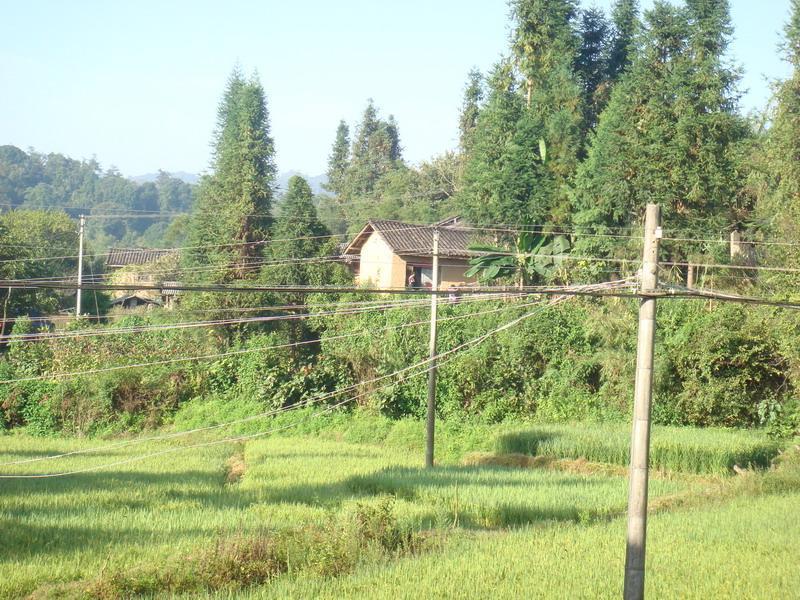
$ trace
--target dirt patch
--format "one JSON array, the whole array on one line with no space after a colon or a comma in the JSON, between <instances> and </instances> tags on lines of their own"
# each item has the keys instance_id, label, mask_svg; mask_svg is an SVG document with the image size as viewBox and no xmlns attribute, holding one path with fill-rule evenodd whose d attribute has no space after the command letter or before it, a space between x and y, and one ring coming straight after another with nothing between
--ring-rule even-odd
<instances>
[{"instance_id":1,"label":"dirt patch","mask_svg":"<svg viewBox=\"0 0 800 600\"><path fill-rule=\"evenodd\" d=\"M463 465L492 466L518 468L533 468L555 470L576 474L614 476L627 476L627 468L621 466L590 462L584 459L559 459L543 456L533 456L515 453L501 454L478 452L465 455L462 461Z\"/></svg>"},{"instance_id":2,"label":"dirt patch","mask_svg":"<svg viewBox=\"0 0 800 600\"><path fill-rule=\"evenodd\" d=\"M225 479L227 484L233 485L239 483L245 474L246 468L245 458L243 452L240 451L234 454L226 461L225 468Z\"/></svg>"}]
</instances>

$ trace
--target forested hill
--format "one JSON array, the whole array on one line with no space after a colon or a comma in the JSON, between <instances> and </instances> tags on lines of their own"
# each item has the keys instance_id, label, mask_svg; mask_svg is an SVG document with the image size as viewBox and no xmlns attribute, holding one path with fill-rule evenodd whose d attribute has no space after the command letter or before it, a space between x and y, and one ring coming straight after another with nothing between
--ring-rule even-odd
<instances>
[{"instance_id":1,"label":"forested hill","mask_svg":"<svg viewBox=\"0 0 800 600\"><path fill-rule=\"evenodd\" d=\"M192 209L195 195L194 186L160 170L154 181L138 183L124 177L114 168L103 171L96 160L76 160L57 153L44 154L33 151L26 152L12 145L0 146L0 212L18 208L27 209L62 209L75 217L80 213L118 216L94 220L88 234L98 248L115 243L150 246L182 238L181 219L175 220L176 213L187 213ZM170 213L162 217L153 217L154 212Z\"/></svg>"}]
</instances>

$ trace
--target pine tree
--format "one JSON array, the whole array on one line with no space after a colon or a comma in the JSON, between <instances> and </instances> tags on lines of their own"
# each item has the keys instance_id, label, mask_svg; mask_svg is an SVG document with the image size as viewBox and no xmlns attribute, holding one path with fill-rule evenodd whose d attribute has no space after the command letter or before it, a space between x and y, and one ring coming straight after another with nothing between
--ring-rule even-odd
<instances>
[{"instance_id":1,"label":"pine tree","mask_svg":"<svg viewBox=\"0 0 800 600\"><path fill-rule=\"evenodd\" d=\"M580 42L573 28L573 23L577 16L577 2L573 0L512 0L510 4L513 25L512 34L512 49L519 69L526 81L527 99L526 106L531 107L533 90L549 78L553 71L566 66L570 66L577 53Z\"/></svg>"},{"instance_id":2,"label":"pine tree","mask_svg":"<svg viewBox=\"0 0 800 600\"><path fill-rule=\"evenodd\" d=\"M364 220L375 216L377 207L375 191L379 181L390 172L403 166L398 124L392 115L386 120L381 119L373 101L369 100L360 122L357 126L350 153L350 159L342 178L341 189L337 200L348 223L348 228L352 229L362 226Z\"/></svg>"},{"instance_id":3,"label":"pine tree","mask_svg":"<svg viewBox=\"0 0 800 600\"><path fill-rule=\"evenodd\" d=\"M697 233L719 228L740 216L743 207L738 205L738 193L742 183L735 161L736 147L748 133L743 121L737 114L734 91L735 71L724 64L723 54L728 37L727 10L717 10L715 19L703 19L697 7L677 8L665 2L658 2L646 16L647 25L642 54L613 91L610 104L602 116L587 159L581 167L576 183L577 223L598 228L605 226L626 226L636 222L647 202L660 202L667 226ZM708 2L718 7L725 2ZM698 51L698 44L707 50Z\"/></svg>"},{"instance_id":4,"label":"pine tree","mask_svg":"<svg viewBox=\"0 0 800 600\"><path fill-rule=\"evenodd\" d=\"M503 222L517 224L557 224L569 219L570 204L566 185L575 172L582 145L583 100L575 65L580 42L574 28L577 13L575 0L514 0L511 4L513 24L512 35L512 61L501 61L490 76L488 100L480 112L473 135L471 152L464 168L463 185L459 198L466 218L478 224Z\"/></svg>"},{"instance_id":5,"label":"pine tree","mask_svg":"<svg viewBox=\"0 0 800 600\"><path fill-rule=\"evenodd\" d=\"M525 109L522 97L519 93L511 62L501 61L490 73L488 84L489 92L486 104L481 111L476 127L473 133L472 150L465 165L463 190L459 197L459 204L467 220L477 225L490 224L500 222L518 223L525 220L527 211L527 201L520 207L518 199L511 200L504 192L504 169L506 162L506 153L511 145L519 122Z\"/></svg>"},{"instance_id":6,"label":"pine tree","mask_svg":"<svg viewBox=\"0 0 800 600\"><path fill-rule=\"evenodd\" d=\"M260 281L268 285L283 286L324 285L352 283L352 279L344 271L344 267L332 262L307 260L322 256L338 254L337 240L329 238L329 232L319 219L314 204L313 192L303 177L293 176L289 180L272 231L272 241L266 253L267 263L261 268ZM278 326L286 332L291 343L309 339L311 330L304 320L292 320ZM301 305L306 302L307 294L288 292L273 295L272 301L279 304ZM293 350L291 355L297 359L297 351Z\"/></svg>"},{"instance_id":7,"label":"pine tree","mask_svg":"<svg viewBox=\"0 0 800 600\"><path fill-rule=\"evenodd\" d=\"M512 30L512 47L516 66L524 81L523 92L527 112L525 128L530 134L531 126L541 131L540 137L547 146L547 159L543 173L551 177L556 196L548 201L548 207L539 207L535 212L540 214L549 213L548 221L561 221L570 213L569 200L565 192L566 185L574 174L583 148L584 125L583 120L583 96L578 75L574 69L581 40L576 32L577 3L573 0L514 0L511 4L514 23ZM530 146L526 153L536 152L539 139L522 140Z\"/></svg>"},{"instance_id":8,"label":"pine tree","mask_svg":"<svg viewBox=\"0 0 800 600\"><path fill-rule=\"evenodd\" d=\"M581 43L575 63L575 69L580 79L583 93L584 115L584 123L587 128L592 129L596 126L598 116L603 107L605 98L604 87L606 82L608 70L607 46L609 41L609 25L602 10L595 8L581 11L580 20Z\"/></svg>"},{"instance_id":9,"label":"pine tree","mask_svg":"<svg viewBox=\"0 0 800 600\"><path fill-rule=\"evenodd\" d=\"M768 133L766 158L770 174L769 189L759 201L758 212L761 221L767 224L767 233L783 241L800 242L800 0L791 0L791 16L785 28L784 56L792 67L792 76L779 84L776 90L776 103L771 127ZM769 259L774 264L795 267L800 266L800 254L795 247L769 247Z\"/></svg>"},{"instance_id":10,"label":"pine tree","mask_svg":"<svg viewBox=\"0 0 800 600\"><path fill-rule=\"evenodd\" d=\"M344 120L341 120L337 128L336 135L328 163L327 176L327 182L324 187L327 190L335 194L341 194L343 190L346 170L348 166L350 149L349 128Z\"/></svg>"},{"instance_id":11,"label":"pine tree","mask_svg":"<svg viewBox=\"0 0 800 600\"><path fill-rule=\"evenodd\" d=\"M280 206L280 210L272 230L272 237L275 241L269 245L268 259L303 259L318 256L321 248L326 244L329 232L319 220L315 209L313 193L309 185L302 177L294 176L289 179L286 192ZM302 285L321 282L311 280L310 274L315 267L307 263L274 266L269 263L262 268L262 279L270 283L285 285Z\"/></svg>"},{"instance_id":12,"label":"pine tree","mask_svg":"<svg viewBox=\"0 0 800 600\"><path fill-rule=\"evenodd\" d=\"M639 30L638 7L638 0L617 0L612 9L612 32L607 63L608 80L613 83L617 81L623 72L628 69L633 60L636 50L636 36Z\"/></svg>"},{"instance_id":13,"label":"pine tree","mask_svg":"<svg viewBox=\"0 0 800 600\"><path fill-rule=\"evenodd\" d=\"M189 266L217 266L216 270L208 271L203 277L210 280L225 281L245 274L247 262L259 253L257 245L251 243L267 238L276 170L274 162L274 145L270 133L269 119L263 87L256 76L246 79L237 66L232 73L218 111L212 165L212 174L204 178L198 190L198 202L190 224L189 243L193 248L186 254L185 261Z\"/></svg>"},{"instance_id":14,"label":"pine tree","mask_svg":"<svg viewBox=\"0 0 800 600\"><path fill-rule=\"evenodd\" d=\"M474 69L469 72L466 86L465 87L461 109L459 117L459 144L462 154L468 154L472 146L472 139L477 123L484 95L483 82L483 77L479 70Z\"/></svg>"}]
</instances>

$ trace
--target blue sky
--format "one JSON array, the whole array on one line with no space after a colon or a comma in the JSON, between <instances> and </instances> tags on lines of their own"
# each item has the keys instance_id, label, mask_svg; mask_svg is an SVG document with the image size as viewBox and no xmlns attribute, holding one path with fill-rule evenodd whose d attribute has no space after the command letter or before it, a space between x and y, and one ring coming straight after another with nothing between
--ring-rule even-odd
<instances>
[{"instance_id":1,"label":"blue sky","mask_svg":"<svg viewBox=\"0 0 800 600\"><path fill-rule=\"evenodd\" d=\"M417 163L456 145L457 113L466 74L473 65L484 71L506 50L508 37L507 6L505 0L408 0L400 2L345 0L269 1L142 0L135 2L32 0L0 0L0 143L85 158L96 156L104 168L114 165L129 176L158 170L200 172L207 168L216 107L228 74L237 60L247 72L257 70L266 89L280 170L297 169L312 175L323 172L339 118L355 123L370 96L385 115L396 115L407 160ZM731 0L736 34L730 57L744 69L742 106L747 110L764 106L769 96L768 80L784 77L790 72L776 51L789 9L789 0ZM613 0L584 1L607 9ZM645 9L653 0L641 0Z\"/></svg>"}]
</instances>

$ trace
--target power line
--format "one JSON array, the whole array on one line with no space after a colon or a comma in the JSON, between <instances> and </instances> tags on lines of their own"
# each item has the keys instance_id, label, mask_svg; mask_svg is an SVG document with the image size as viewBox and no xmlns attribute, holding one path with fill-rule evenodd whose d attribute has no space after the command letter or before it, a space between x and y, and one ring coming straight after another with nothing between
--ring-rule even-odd
<instances>
[{"instance_id":1,"label":"power line","mask_svg":"<svg viewBox=\"0 0 800 600\"><path fill-rule=\"evenodd\" d=\"M114 327L102 329L88 329L51 332L0 335L0 342L20 343L117 335L158 332L206 327L218 327L231 325L263 323L277 321L310 319L323 317L362 314L374 311L385 311L400 308L412 308L426 306L427 300L400 300L379 304L353 307L340 310L301 313L271 316L264 316L172 323L136 325L128 327ZM469 302L495 300L496 296L485 295L472 298L465 298L460 302ZM307 310L304 304L289 305L295 310ZM523 293L513 297L518 298L528 295Z\"/></svg>"},{"instance_id":2,"label":"power line","mask_svg":"<svg viewBox=\"0 0 800 600\"><path fill-rule=\"evenodd\" d=\"M378 288L348 286L272 285L236 286L231 285L209 284L188 285L179 284L167 286L169 290L195 292L222 293L323 293L334 294L349 293L415 295L448 295L455 293L474 295L476 294L517 293L525 292L544 295L572 295L638 297L636 293L621 292L616 289L601 292L584 290L581 286L514 286L508 285L486 286L454 286L448 289L433 290L426 288L414 288L400 287ZM108 291L145 290L160 291L166 286L161 285L128 284L85 284L82 289L87 290ZM76 286L57 282L20 283L0 280L0 287L15 289L63 289L72 290Z\"/></svg>"},{"instance_id":3,"label":"power line","mask_svg":"<svg viewBox=\"0 0 800 600\"><path fill-rule=\"evenodd\" d=\"M375 331L386 331L407 328L429 323L428 319L399 325L388 326L367 332L362 331L282 344L195 356L183 357L93 369L68 373L56 373L5 380L0 380L0 385L18 383L30 381L44 381L54 379L65 379L122 370L206 360L236 356L269 350L282 349L301 346L354 337ZM454 321L499 311L506 307L480 312L454 316L439 319L439 321Z\"/></svg>"},{"instance_id":4,"label":"power line","mask_svg":"<svg viewBox=\"0 0 800 600\"><path fill-rule=\"evenodd\" d=\"M1 479L41 479L73 475L131 463L179 451L220 444L247 440L273 433L296 426L306 419L302 419L294 423L264 431L205 442L170 449L91 467L57 473L30 475L0 475ZM433 361L449 356L463 349L479 344L493 335L505 330L536 314L536 311L531 311L523 316L457 346L445 352L394 372L365 382L360 382L354 386L364 385L398 375L429 364ZM369 391L364 392L311 415L311 417L329 412L368 393ZM429 368L425 367L415 375L426 373ZM66 453L62 456L70 456L79 452ZM259 417L248 417L247 421ZM298 403L297 408L304 406ZM226 425L235 424L235 422L230 422ZM43 457L43 461L51 457ZM408 375L404 380L414 375ZM448 361L441 361L442 365ZM558 302L565 298L553 301ZM197 431L192 431L187 433L193 433Z\"/></svg>"},{"instance_id":5,"label":"power line","mask_svg":"<svg viewBox=\"0 0 800 600\"><path fill-rule=\"evenodd\" d=\"M534 315L537 311L531 311L521 317L494 329L487 333L472 339L434 357L426 359L388 374L354 384L342 390L328 393L308 403L299 403L285 410L307 406L338 395L345 391L369 384L402 374L421 367L426 368L390 384L390 387L410 378L427 372L429 363L433 360L438 360L443 357L450 357L457 352L480 343L492 336ZM122 446L151 441L169 439L251 421L285 411L281 409L227 422L187 431L137 440L132 440L102 447L70 452L59 455L1 463L0 466L10 466L96 452ZM262 432L196 444L167 450L84 469L54 474L30 475L0 475L4 479L40 479L70 475L121 465L172 452L232 441L239 441L275 432L276 430ZM318 414L330 411L376 390L368 390L331 406ZM562 298L551 301L550 306L565 299ZM300 423L296 422L283 427L287 428ZM449 362L449 358L438 363L443 364ZM521 308L525 305L519 305L511 308ZM540 305L540 309L546 308Z\"/></svg>"}]
</instances>

